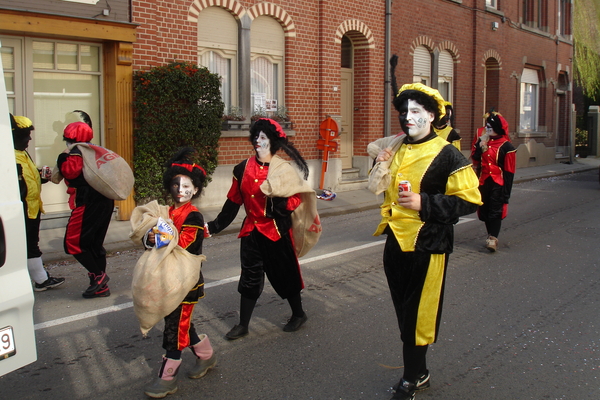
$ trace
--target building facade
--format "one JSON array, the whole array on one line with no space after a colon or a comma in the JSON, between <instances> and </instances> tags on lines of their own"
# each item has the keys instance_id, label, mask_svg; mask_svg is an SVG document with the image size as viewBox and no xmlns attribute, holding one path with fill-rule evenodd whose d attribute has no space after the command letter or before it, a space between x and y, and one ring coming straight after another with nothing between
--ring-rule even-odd
<instances>
[{"instance_id":1,"label":"building facade","mask_svg":"<svg viewBox=\"0 0 600 400\"><path fill-rule=\"evenodd\" d=\"M453 104L456 119L455 126L462 138L462 151L468 155L476 130L484 124L483 115L492 109L501 113L508 120L511 139L517 149L517 168L549 164L568 158L574 146L571 141L573 72L572 67L573 48L572 37L572 0L423 0L416 3L394 0L392 8L392 52L400 57L397 73L398 83L419 81L438 88L444 97ZM400 129L395 120L394 129Z\"/></svg>"},{"instance_id":2,"label":"building facade","mask_svg":"<svg viewBox=\"0 0 600 400\"><path fill-rule=\"evenodd\" d=\"M288 114L291 124L284 129L310 165L310 185L341 191L365 186L370 163L365 146L374 139L400 131L397 116L390 102L392 95L389 88L389 55L397 54L400 60L396 73L397 83L422 82L437 88L455 106L455 126L462 136L462 151L468 155L475 132L483 123L482 115L491 109L501 112L510 124L511 139L517 148L518 167L555 163L569 153L572 93L572 69L571 0L302 0L114 0L109 3L95 0L25 0L17 4L9 0L0 0L0 35L2 58L12 112L32 118L36 131L29 149L37 165L52 165L63 148L62 131L73 117L71 111L82 108L92 116L97 142L118 152L130 162L133 157L132 73L176 61L188 61L203 65L221 76L223 100L228 114L244 115L246 121L224 125L219 144L219 166L200 201L200 206L221 205L229 188L233 166L253 154L248 141L248 127L252 115ZM337 121L340 133L338 151L331 153L323 183L321 177L323 152L317 148L320 125L328 116ZM45 222L68 215L64 186L45 185L42 192L46 208ZM135 204L131 198L117 203L117 218L128 219Z\"/></svg>"}]
</instances>

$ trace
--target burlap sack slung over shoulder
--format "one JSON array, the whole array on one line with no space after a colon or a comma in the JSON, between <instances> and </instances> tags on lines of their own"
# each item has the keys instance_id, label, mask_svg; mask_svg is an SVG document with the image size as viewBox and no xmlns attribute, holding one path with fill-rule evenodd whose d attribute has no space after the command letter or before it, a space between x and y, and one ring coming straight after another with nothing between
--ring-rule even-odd
<instances>
[{"instance_id":1,"label":"burlap sack slung over shoulder","mask_svg":"<svg viewBox=\"0 0 600 400\"><path fill-rule=\"evenodd\" d=\"M178 245L178 233L176 228L172 226L175 236L167 246L159 249L153 248L144 252L136 264L133 272L132 291L134 310L140 324L141 333L145 336L153 326L176 309L188 293L198 282L202 262L206 260L205 255L193 255ZM130 220L132 228L130 238L134 243L141 244L144 236L148 230L155 226L160 216L169 223L168 206L160 206L156 200L143 206L139 206L134 209Z\"/></svg>"},{"instance_id":2,"label":"burlap sack slung over shoulder","mask_svg":"<svg viewBox=\"0 0 600 400\"><path fill-rule=\"evenodd\" d=\"M291 215L292 221L292 233L296 256L301 257L308 253L318 241L322 232L321 222L318 214L316 200L316 193L300 175L298 171L293 167L289 161L284 160L278 156L274 156L271 161L267 178L260 186L261 191L268 197L290 197L298 193L301 198L301 203Z\"/></svg>"},{"instance_id":3,"label":"burlap sack slung over shoulder","mask_svg":"<svg viewBox=\"0 0 600 400\"><path fill-rule=\"evenodd\" d=\"M368 189L373 193L377 195L387 190L391 183L390 166L393 160L395 154L398 150L406 137L405 133L391 137L388 137L380 139L368 145L368 153L376 159L379 152L387 148L391 148L392 155L388 160L384 161L376 162L372 169L370 170L368 178Z\"/></svg>"},{"instance_id":4,"label":"burlap sack slung over shoulder","mask_svg":"<svg viewBox=\"0 0 600 400\"><path fill-rule=\"evenodd\" d=\"M84 177L88 184L107 198L115 200L125 200L131 193L134 183L134 175L128 163L116 153L103 147L89 143L77 143L76 145L81 152L83 160L83 171Z\"/></svg>"}]
</instances>

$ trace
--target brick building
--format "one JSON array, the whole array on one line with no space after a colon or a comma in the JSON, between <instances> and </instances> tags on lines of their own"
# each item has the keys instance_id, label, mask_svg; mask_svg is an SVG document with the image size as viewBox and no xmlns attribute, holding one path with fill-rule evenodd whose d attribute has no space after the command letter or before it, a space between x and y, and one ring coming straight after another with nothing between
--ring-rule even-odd
<instances>
[{"instance_id":1,"label":"brick building","mask_svg":"<svg viewBox=\"0 0 600 400\"><path fill-rule=\"evenodd\" d=\"M422 0L418 2L394 1L392 9L392 30L391 51L400 57L396 74L398 83L420 81L438 88L444 97L453 103L456 118L455 125L462 137L462 149L467 155L475 132L483 123L482 115L491 109L502 113L509 123L511 139L517 148L517 168L549 164L568 157L573 147L570 142L572 91L572 60L573 54L571 20L572 0ZM394 129L400 129L395 120Z\"/></svg>"},{"instance_id":2,"label":"brick building","mask_svg":"<svg viewBox=\"0 0 600 400\"><path fill-rule=\"evenodd\" d=\"M568 151L572 77L571 0L314 0L113 0L109 3L89 0L0 0L0 38L4 71L10 86L9 102L14 113L30 116L37 130L29 149L38 165L52 165L63 147L62 132L74 108L89 111L95 123L96 140L131 161L133 152L132 72L175 61L193 61L221 75L223 99L229 111L236 110L248 118L257 110L272 114L286 110L293 124L286 131L309 163L311 186L319 188L323 153L316 148L320 123L329 115L340 124L339 148L329 161L324 187L340 191L367 185L363 179L370 165L365 146L374 139L398 131L397 114L390 106L391 93L386 85L389 54L399 54L400 61L396 74L399 84L418 80L438 88L454 105L457 119L455 124L463 138L462 150L468 154L472 135L482 123L481 115L493 106L509 120L512 141L518 146L518 167L551 163ZM222 204L230 184L232 166L253 153L248 143L248 125L239 124L223 130L219 145L219 165L201 201L202 206ZM47 211L45 222L69 214L63 187L44 185L43 195ZM118 203L118 217L127 220L134 205L132 198Z\"/></svg>"}]
</instances>

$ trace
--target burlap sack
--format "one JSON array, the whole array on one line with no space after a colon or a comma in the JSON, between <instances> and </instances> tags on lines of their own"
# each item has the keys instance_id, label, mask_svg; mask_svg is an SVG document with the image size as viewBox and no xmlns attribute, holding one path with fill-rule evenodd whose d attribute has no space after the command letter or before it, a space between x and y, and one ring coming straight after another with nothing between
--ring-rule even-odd
<instances>
[{"instance_id":1,"label":"burlap sack","mask_svg":"<svg viewBox=\"0 0 600 400\"><path fill-rule=\"evenodd\" d=\"M388 160L377 162L375 164L369 172L368 179L368 184L367 188L372 192L377 195L387 190L391 182L390 169L389 169L394 157L394 155L400 147L406 135L402 134L393 137L380 139L368 145L368 151L370 155L373 153L375 154L374 158L376 159L379 151L384 150L386 148L391 148L392 155Z\"/></svg>"},{"instance_id":2,"label":"burlap sack","mask_svg":"<svg viewBox=\"0 0 600 400\"><path fill-rule=\"evenodd\" d=\"M76 145L81 152L83 160L83 171L84 177L88 184L107 198L115 200L125 200L131 193L134 183L134 175L128 163L116 153L110 150L100 146L88 143L77 143Z\"/></svg>"},{"instance_id":3,"label":"burlap sack","mask_svg":"<svg viewBox=\"0 0 600 400\"><path fill-rule=\"evenodd\" d=\"M202 262L207 258L203 255L193 255L178 245L178 233L173 225L175 237L165 248L147 250L137 262L133 272L132 289L134 311L139 321L141 331L144 337L153 326L176 309L188 293L198 282ZM159 205L154 201L144 206L139 206L134 209L130 220L132 228L130 239L139 245L146 232L156 225L159 216L170 223L168 216L168 207Z\"/></svg>"},{"instance_id":4,"label":"burlap sack","mask_svg":"<svg viewBox=\"0 0 600 400\"><path fill-rule=\"evenodd\" d=\"M301 205L291 214L292 222L292 232L295 251L298 257L304 256L318 241L322 232L322 228L319 216L317 210L316 193L300 175L298 171L292 166L290 162L284 160L278 156L274 156L271 161L267 178L260 186L261 191L267 196L272 197L289 197L295 194L300 194L301 200Z\"/></svg>"}]
</instances>

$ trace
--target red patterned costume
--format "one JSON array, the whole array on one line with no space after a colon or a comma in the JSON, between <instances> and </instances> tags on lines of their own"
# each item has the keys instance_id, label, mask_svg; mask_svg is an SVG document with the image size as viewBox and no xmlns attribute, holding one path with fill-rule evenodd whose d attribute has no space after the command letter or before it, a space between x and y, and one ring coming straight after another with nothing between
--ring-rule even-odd
<instances>
[{"instance_id":1,"label":"red patterned costume","mask_svg":"<svg viewBox=\"0 0 600 400\"><path fill-rule=\"evenodd\" d=\"M304 287L297 258L294 251L290 216L300 203L300 195L295 195L288 198L273 198L265 196L260 189L260 185L266 180L269 169L269 163L262 163L253 157L237 165L234 169L233 183L228 193L226 202L217 218L208 224L210 233L218 233L229 225L237 215L240 207L244 205L246 216L238 237L242 239L241 250L242 273L238 290L242 296L257 300L262 292L264 284L263 269L277 293L283 298L298 294Z\"/></svg>"},{"instance_id":2,"label":"red patterned costume","mask_svg":"<svg viewBox=\"0 0 600 400\"><path fill-rule=\"evenodd\" d=\"M263 291L265 274L276 292L282 299L287 299L292 311L292 316L284 327L283 331L292 332L297 330L308 320L302 306L301 291L304 286L296 252L294 246L292 214L296 210L310 204L310 200L302 201L301 196L306 194L302 188L308 175L308 166L296 148L288 140L284 131L276 121L266 118L261 118L251 127L249 139L257 154L235 166L233 172L233 182L221 211L214 221L207 223L209 234L218 233L227 227L235 218L243 203L246 214L239 236L241 243L240 255L241 261L241 274L237 290L241 294L240 307L240 321L225 335L228 340L235 340L249 334L248 326L257 301ZM276 154L278 150L284 151L302 172L302 176ZM299 233L297 237L299 243L304 240ZM315 222L319 221L315 206ZM304 213L297 210L294 216ZM313 197L315 192L309 188ZM286 190L279 192L284 186Z\"/></svg>"},{"instance_id":3,"label":"red patterned costume","mask_svg":"<svg viewBox=\"0 0 600 400\"><path fill-rule=\"evenodd\" d=\"M190 335L197 335L193 324L191 321L194 308L199 299L204 297L204 280L201 270L197 285L188 294L177 309L165 317L165 323L163 339L163 347L167 352L172 351L180 351L189 346L190 346ZM176 209L173 205L169 209L169 215L173 222L179 233L179 238L178 245L193 254L198 255L202 254L202 246L203 242L204 220L202 215L197 208L190 203L188 203Z\"/></svg>"},{"instance_id":4,"label":"red patterned costume","mask_svg":"<svg viewBox=\"0 0 600 400\"><path fill-rule=\"evenodd\" d=\"M485 222L488 233L493 243L486 246L494 252L501 226L501 221L506 217L509 200L511 193L514 176L516 169L516 150L508 138L508 123L500 114L492 112L486 121L488 132L493 131L489 136L489 140L485 141L487 135L482 135L474 145L471 157L475 167L479 172L480 190L482 197L483 205L479 207L478 212L479 219Z\"/></svg>"},{"instance_id":5,"label":"red patterned costume","mask_svg":"<svg viewBox=\"0 0 600 400\"><path fill-rule=\"evenodd\" d=\"M66 229L64 240L64 248L66 253L74 256L80 264L88 270L90 285L83 294L83 298L105 297L110 295L110 291L107 285L109 279L106 273L106 251L103 244L114 208L114 201L106 197L91 187L84 177L83 172L83 159L79 150L74 144L78 142L89 142L93 137L92 127L83 122L75 122L68 125L64 131L64 138L70 150L59 155L57 161L57 167L64 178L69 196L69 205L72 211Z\"/></svg>"}]
</instances>

